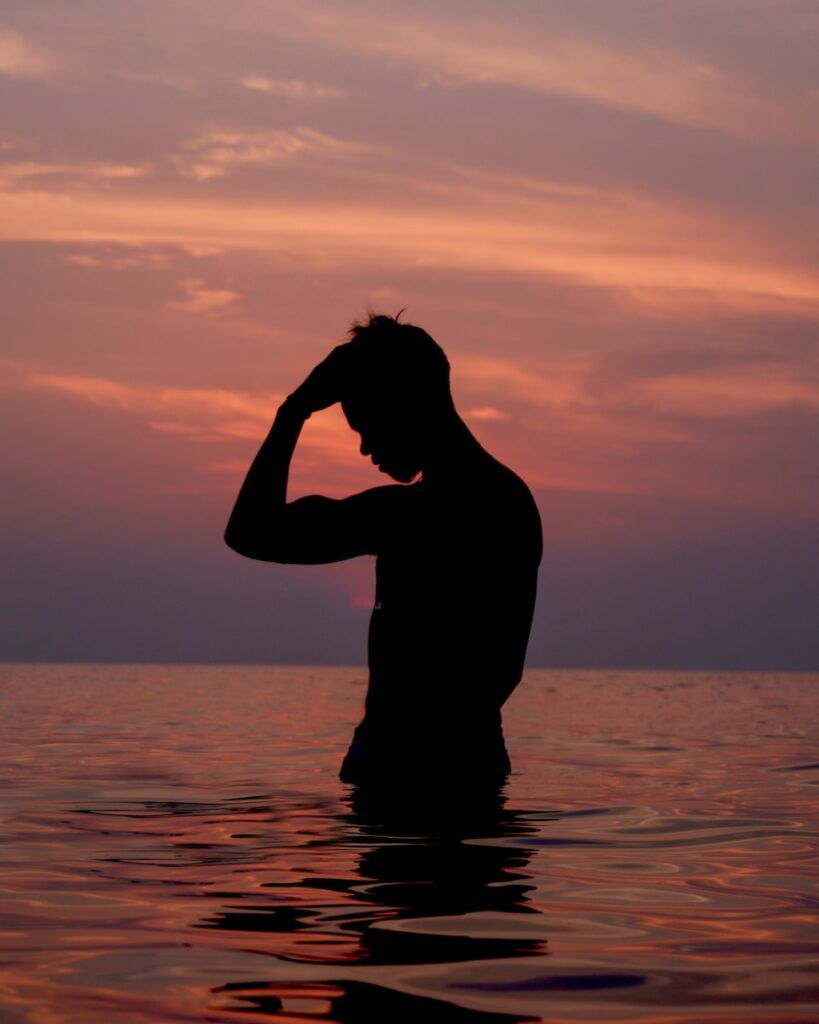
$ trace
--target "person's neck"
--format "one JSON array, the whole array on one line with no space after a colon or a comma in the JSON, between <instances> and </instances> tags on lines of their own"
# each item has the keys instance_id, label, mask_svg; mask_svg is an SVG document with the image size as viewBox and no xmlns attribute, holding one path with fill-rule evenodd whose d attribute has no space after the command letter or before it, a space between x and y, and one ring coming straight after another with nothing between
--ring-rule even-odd
<instances>
[{"instance_id":1,"label":"person's neck","mask_svg":"<svg viewBox=\"0 0 819 1024\"><path fill-rule=\"evenodd\" d=\"M436 421L432 430L427 454L422 469L423 480L436 486L469 474L476 460L486 457L486 452L453 407Z\"/></svg>"}]
</instances>

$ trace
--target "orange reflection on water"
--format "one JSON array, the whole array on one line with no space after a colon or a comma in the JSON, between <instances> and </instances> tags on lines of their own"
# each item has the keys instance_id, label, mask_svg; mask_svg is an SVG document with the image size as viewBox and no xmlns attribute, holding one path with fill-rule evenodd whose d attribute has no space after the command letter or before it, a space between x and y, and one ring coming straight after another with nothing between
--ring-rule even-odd
<instances>
[{"instance_id":1,"label":"orange reflection on water","mask_svg":"<svg viewBox=\"0 0 819 1024\"><path fill-rule=\"evenodd\" d=\"M817 997L816 884L816 738L811 725L815 679L720 674L531 672L507 706L507 731L515 769L506 794L464 804L365 798L339 783L336 772L363 694L350 669L23 666L4 670L4 697L15 707L1 757L14 783L5 794L1 1003L7 1013L45 1022L241 1019L354 1021L427 1017L444 1021L594 1020L671 1022L756 1020L797 1024Z\"/></svg>"}]
</instances>

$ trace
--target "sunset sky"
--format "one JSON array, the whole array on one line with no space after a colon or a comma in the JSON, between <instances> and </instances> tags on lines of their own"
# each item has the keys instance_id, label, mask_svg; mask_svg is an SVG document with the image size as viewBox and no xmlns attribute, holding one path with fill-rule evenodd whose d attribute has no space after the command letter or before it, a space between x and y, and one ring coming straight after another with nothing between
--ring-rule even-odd
<instances>
[{"instance_id":1,"label":"sunset sky","mask_svg":"<svg viewBox=\"0 0 819 1024\"><path fill-rule=\"evenodd\" d=\"M344 0L8 0L0 22L0 256L2 268L2 600L0 658L27 660L81 660L362 663L373 584L371 559L316 568L247 562L224 547L221 535L239 484L281 401L367 309L403 315L429 331L450 355L456 404L483 445L528 480L544 518L545 551L529 661L542 666L818 669L819 582L819 6L812 0L449 0ZM364 458L337 407L309 420L294 462L291 493L340 495L385 481Z\"/></svg>"}]
</instances>

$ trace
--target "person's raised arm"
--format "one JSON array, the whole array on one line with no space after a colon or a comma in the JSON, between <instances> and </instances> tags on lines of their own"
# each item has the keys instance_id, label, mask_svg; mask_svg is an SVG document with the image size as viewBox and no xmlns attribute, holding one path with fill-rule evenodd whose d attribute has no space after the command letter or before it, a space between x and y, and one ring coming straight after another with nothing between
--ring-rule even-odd
<instances>
[{"instance_id":1,"label":"person's raised arm","mask_svg":"<svg viewBox=\"0 0 819 1024\"><path fill-rule=\"evenodd\" d=\"M301 430L311 411L294 396L290 396L279 408L270 431L250 467L240 490L225 532L225 541L234 550L248 557L275 560L275 550L285 538L286 493L290 464Z\"/></svg>"},{"instance_id":2,"label":"person's raised arm","mask_svg":"<svg viewBox=\"0 0 819 1024\"><path fill-rule=\"evenodd\" d=\"M277 412L272 428L252 463L241 488L225 532L226 543L235 551L249 558L286 563L312 564L336 561L375 551L376 532L396 500L395 491L402 491L400 487L379 487L339 500L313 494L287 503L286 495L290 464L303 424L311 414L338 402L345 369L345 349L343 345L336 348L284 402Z\"/></svg>"}]
</instances>

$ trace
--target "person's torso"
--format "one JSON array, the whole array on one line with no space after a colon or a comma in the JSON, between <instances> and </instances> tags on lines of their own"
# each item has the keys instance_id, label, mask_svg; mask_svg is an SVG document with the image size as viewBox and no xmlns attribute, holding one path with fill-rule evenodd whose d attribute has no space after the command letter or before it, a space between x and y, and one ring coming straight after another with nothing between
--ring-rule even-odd
<instances>
[{"instance_id":1,"label":"person's torso","mask_svg":"<svg viewBox=\"0 0 819 1024\"><path fill-rule=\"evenodd\" d=\"M529 490L515 474L487 456L485 471L455 485L437 489L424 481L408 486L398 514L385 530L376 563L376 592L369 633L370 680L365 721L370 729L433 736L438 728L449 739L457 729L465 737L500 728L500 707L520 679L533 613L541 545L540 519Z\"/></svg>"}]
</instances>

